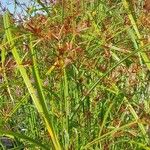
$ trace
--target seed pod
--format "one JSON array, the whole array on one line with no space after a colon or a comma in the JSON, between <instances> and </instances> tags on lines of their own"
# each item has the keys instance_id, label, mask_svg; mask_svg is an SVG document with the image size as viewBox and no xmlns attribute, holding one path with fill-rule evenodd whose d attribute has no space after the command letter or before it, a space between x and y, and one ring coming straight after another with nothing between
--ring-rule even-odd
<instances>
[{"instance_id":1,"label":"seed pod","mask_svg":"<svg viewBox=\"0 0 150 150\"><path fill-rule=\"evenodd\" d=\"M150 0L145 0L145 3L143 7L147 12L150 12Z\"/></svg>"}]
</instances>

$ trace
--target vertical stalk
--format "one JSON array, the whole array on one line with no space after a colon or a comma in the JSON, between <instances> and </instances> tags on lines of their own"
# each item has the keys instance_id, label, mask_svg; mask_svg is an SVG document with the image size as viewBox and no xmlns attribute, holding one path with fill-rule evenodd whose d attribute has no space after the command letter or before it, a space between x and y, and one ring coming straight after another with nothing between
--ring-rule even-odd
<instances>
[{"instance_id":1,"label":"vertical stalk","mask_svg":"<svg viewBox=\"0 0 150 150\"><path fill-rule=\"evenodd\" d=\"M128 16L131 22L132 26L139 41L139 46L142 47L144 46L144 44L142 40L141 41L142 37L140 33L135 20L129 8L129 4L128 4L127 0L122 0L124 8L125 8L128 14ZM149 71L150 69L150 61L146 53L144 52L140 52L140 54L142 58L148 69Z\"/></svg>"},{"instance_id":2,"label":"vertical stalk","mask_svg":"<svg viewBox=\"0 0 150 150\"><path fill-rule=\"evenodd\" d=\"M67 150L69 145L69 139L68 128L69 114L69 109L68 94L68 83L66 71L65 66L64 66L63 70L64 74L64 78L63 76L64 80L63 80L64 94L64 99L65 113L65 131L66 129L65 134L65 150Z\"/></svg>"}]
</instances>

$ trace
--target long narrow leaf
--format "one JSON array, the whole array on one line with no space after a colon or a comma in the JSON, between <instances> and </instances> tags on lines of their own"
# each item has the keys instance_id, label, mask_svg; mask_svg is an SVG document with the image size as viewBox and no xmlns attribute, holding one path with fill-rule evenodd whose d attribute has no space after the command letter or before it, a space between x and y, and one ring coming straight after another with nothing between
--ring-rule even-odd
<instances>
[{"instance_id":1,"label":"long narrow leaf","mask_svg":"<svg viewBox=\"0 0 150 150\"><path fill-rule=\"evenodd\" d=\"M49 119L48 115L45 110L46 106L44 106L44 102L40 102L43 100L41 99L39 99L36 94L36 90L34 89L28 76L26 70L22 64L21 63L21 59L17 51L17 48L15 47L15 43L13 39L12 33L11 32L10 23L9 12L6 12L3 17L4 23L5 31L7 38L8 41L10 46L12 49L12 53L14 57L17 64L17 66L20 72L26 86L38 111L41 116L44 120L46 127L50 135L54 145L55 149L59 150L61 149L60 145L57 140L53 130L50 122Z\"/></svg>"}]
</instances>

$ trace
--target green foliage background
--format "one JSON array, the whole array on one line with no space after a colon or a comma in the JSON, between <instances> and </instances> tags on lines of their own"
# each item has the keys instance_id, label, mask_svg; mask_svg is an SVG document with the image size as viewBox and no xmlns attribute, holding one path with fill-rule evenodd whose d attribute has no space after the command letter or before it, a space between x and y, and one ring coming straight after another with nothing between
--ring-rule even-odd
<instances>
[{"instance_id":1,"label":"green foliage background","mask_svg":"<svg viewBox=\"0 0 150 150\"><path fill-rule=\"evenodd\" d=\"M1 15L0 34L1 65L0 72L0 134L11 138L14 142L14 146L17 150L22 146L28 149L63 149L67 150L86 149L118 150L133 149L133 150L150 149L149 145L150 103L149 71L150 71L149 59L150 39L150 22L149 10L143 8L144 2L140 0L131 2L124 0L113 1L87 0L64 0L49 4L37 0L39 7L33 6L27 9L27 14L22 21L18 23L12 15L8 11ZM38 13L39 9L42 13Z\"/></svg>"}]
</instances>

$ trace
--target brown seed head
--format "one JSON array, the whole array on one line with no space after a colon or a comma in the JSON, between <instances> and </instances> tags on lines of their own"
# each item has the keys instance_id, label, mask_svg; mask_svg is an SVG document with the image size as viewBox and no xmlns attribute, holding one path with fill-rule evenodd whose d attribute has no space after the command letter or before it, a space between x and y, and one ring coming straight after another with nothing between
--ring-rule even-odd
<instances>
[{"instance_id":1,"label":"brown seed head","mask_svg":"<svg viewBox=\"0 0 150 150\"><path fill-rule=\"evenodd\" d=\"M145 0L145 3L143 7L147 12L150 12L150 0Z\"/></svg>"}]
</instances>

